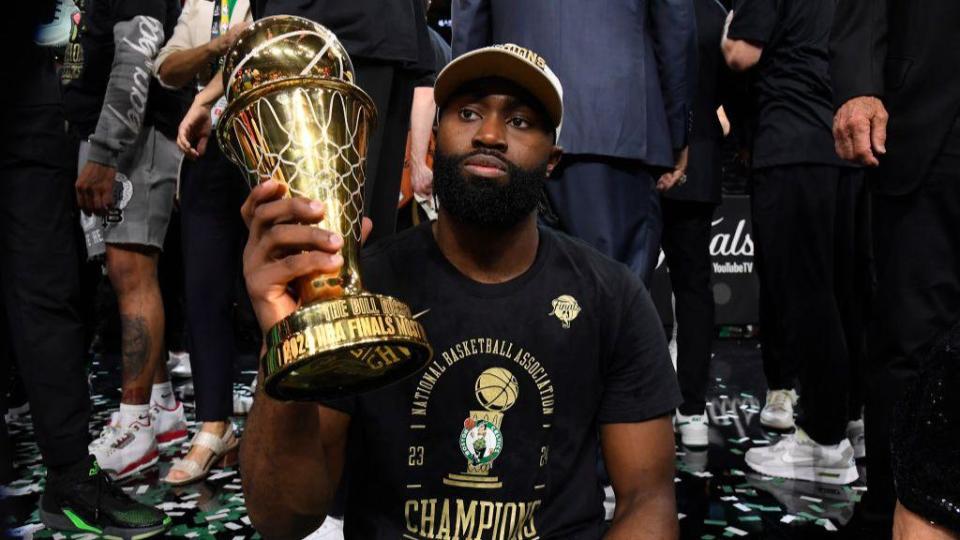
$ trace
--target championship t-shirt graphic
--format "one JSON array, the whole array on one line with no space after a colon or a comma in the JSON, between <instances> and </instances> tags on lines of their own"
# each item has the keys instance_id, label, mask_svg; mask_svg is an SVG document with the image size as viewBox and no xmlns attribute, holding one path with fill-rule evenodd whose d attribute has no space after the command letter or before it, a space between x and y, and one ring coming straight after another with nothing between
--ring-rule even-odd
<instances>
[{"instance_id":1,"label":"championship t-shirt graphic","mask_svg":"<svg viewBox=\"0 0 960 540\"><path fill-rule=\"evenodd\" d=\"M431 361L421 372L386 388L326 404L351 416L343 485L346 538L514 540L533 539L595 540L603 537L603 494L596 468L601 423L642 421L668 413L679 403L679 391L656 314L644 287L627 269L576 241L542 228L535 263L522 275L503 284L481 284L468 279L442 256L428 223L379 242L362 253L361 271L366 289L399 298L417 312L435 352Z\"/></svg>"}]
</instances>

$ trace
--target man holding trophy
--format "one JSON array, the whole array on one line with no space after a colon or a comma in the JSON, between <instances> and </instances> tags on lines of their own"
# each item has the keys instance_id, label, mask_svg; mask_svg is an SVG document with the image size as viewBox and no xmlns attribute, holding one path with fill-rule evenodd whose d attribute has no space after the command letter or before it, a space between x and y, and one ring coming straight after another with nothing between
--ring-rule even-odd
<instances>
[{"instance_id":1,"label":"man holding trophy","mask_svg":"<svg viewBox=\"0 0 960 540\"><path fill-rule=\"evenodd\" d=\"M224 85L229 103L217 131L226 154L244 170L255 186L242 210L251 233L243 256L247 286L265 338L260 391L250 415L241 451L243 481L250 518L267 538L300 538L323 522L342 476L346 476L345 536L349 538L676 538L677 526L673 484L674 449L670 415L681 399L656 313L644 285L625 268L578 242L537 225L536 208L543 183L562 155L555 143L562 121L562 87L540 55L516 45L496 45L460 56L439 74L434 94L439 108L434 188L440 202L439 220L400 233L358 253L361 236L369 235L370 221L361 222L366 139L378 116L368 97L355 84L351 60L331 32L305 19L279 16L260 20L243 33L225 60ZM612 526L606 530L596 455L602 448L618 501Z\"/></svg>"}]
</instances>

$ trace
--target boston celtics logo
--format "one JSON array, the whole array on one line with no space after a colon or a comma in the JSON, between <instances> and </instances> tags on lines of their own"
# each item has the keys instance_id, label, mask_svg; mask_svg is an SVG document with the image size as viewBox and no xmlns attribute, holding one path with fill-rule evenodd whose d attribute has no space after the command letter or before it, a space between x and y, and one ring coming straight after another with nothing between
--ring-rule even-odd
<instances>
[{"instance_id":1,"label":"boston celtics logo","mask_svg":"<svg viewBox=\"0 0 960 540\"><path fill-rule=\"evenodd\" d=\"M515 404L519 391L519 384L516 378L507 368L492 367L483 371L475 381L475 397L484 410L471 410L465 420L459 438L459 447L467 462L467 470L459 474L450 474L442 480L444 484L460 487L494 489L503 486L498 478L490 475L490 470L503 448L503 437L501 426L505 412Z\"/></svg>"},{"instance_id":2,"label":"boston celtics logo","mask_svg":"<svg viewBox=\"0 0 960 540\"><path fill-rule=\"evenodd\" d=\"M484 420L477 420L468 417L464 422L464 428L459 439L461 451L471 465L477 466L489 463L496 459L502 450L503 440L501 431L491 422Z\"/></svg>"}]
</instances>

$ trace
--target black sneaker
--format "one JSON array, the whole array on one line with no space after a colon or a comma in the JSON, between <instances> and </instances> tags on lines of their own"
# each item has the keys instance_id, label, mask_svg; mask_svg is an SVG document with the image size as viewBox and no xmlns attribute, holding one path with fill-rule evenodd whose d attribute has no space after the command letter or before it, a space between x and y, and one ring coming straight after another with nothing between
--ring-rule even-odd
<instances>
[{"instance_id":1,"label":"black sneaker","mask_svg":"<svg viewBox=\"0 0 960 540\"><path fill-rule=\"evenodd\" d=\"M108 476L100 468L93 456L89 456L68 470L57 474L48 474L46 487L40 501L40 515L44 526L55 530L93 533L108 538L127 540L138 540L162 534L171 523L171 519L158 509L138 502L127 495L109 480Z\"/></svg>"}]
</instances>

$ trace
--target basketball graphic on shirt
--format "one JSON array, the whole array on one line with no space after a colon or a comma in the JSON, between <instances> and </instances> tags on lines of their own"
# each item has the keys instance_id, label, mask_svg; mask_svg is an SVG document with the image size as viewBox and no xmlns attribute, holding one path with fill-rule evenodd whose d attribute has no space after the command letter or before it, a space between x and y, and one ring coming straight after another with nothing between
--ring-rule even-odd
<instances>
[{"instance_id":1,"label":"basketball graphic on shirt","mask_svg":"<svg viewBox=\"0 0 960 540\"><path fill-rule=\"evenodd\" d=\"M489 411L504 412L513 406L518 396L519 386L517 379L510 371L504 368L494 367L486 370L480 374L475 383L475 392L478 402Z\"/></svg>"}]
</instances>

